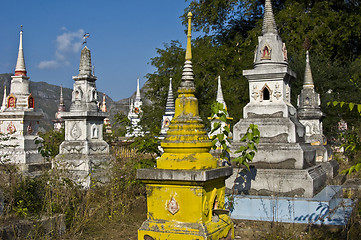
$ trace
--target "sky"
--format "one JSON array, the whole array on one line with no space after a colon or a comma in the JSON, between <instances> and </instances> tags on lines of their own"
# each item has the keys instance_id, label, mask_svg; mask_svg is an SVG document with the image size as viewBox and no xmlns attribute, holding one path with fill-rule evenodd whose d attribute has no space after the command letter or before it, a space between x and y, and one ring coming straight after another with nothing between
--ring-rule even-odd
<instances>
[{"instance_id":1,"label":"sky","mask_svg":"<svg viewBox=\"0 0 361 240\"><path fill-rule=\"evenodd\" d=\"M80 52L83 47L83 33L90 33L86 44L91 51L95 74L98 79L96 83L98 91L104 92L115 101L129 97L136 91L136 79L139 77L141 88L146 81L145 74L152 73L157 69L150 65L151 58L157 56L155 48L163 48L164 43L169 43L173 40L179 40L184 48L186 44L185 26L181 24L180 17L189 3L182 0L90 0L18 0L16 1L1 1L0 28L0 73L13 73L15 69L19 43L20 25L23 25L23 44L27 73L31 81L38 82L42 81L52 84L73 88L74 81L71 77L78 74Z\"/></svg>"}]
</instances>

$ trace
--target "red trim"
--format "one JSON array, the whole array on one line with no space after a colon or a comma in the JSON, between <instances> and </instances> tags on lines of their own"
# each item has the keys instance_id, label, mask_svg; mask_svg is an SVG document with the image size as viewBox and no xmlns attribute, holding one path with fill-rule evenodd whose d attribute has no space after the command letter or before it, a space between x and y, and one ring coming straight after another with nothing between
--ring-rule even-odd
<instances>
[{"instance_id":1,"label":"red trim","mask_svg":"<svg viewBox=\"0 0 361 240\"><path fill-rule=\"evenodd\" d=\"M15 71L15 76L26 76L27 72L28 71Z\"/></svg>"}]
</instances>

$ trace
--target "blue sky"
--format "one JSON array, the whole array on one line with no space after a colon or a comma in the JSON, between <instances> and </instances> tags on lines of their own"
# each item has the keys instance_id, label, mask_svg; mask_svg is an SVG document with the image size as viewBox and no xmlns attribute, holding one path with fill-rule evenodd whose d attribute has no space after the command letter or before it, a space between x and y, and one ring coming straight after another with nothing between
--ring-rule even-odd
<instances>
[{"instance_id":1,"label":"blue sky","mask_svg":"<svg viewBox=\"0 0 361 240\"><path fill-rule=\"evenodd\" d=\"M179 40L184 47L186 42L185 27L181 23L180 17L189 3L182 0L105 0L101 1L93 0L19 0L15 1L2 1L0 5L2 10L0 17L0 73L14 73L18 49L20 25L23 25L24 49L25 59L28 75L32 81L40 81L72 88L73 84L72 76L77 75L84 31L91 33L87 45L92 53L92 62L95 66L95 74L98 78L97 83L97 90L107 93L114 101L129 97L136 90L136 80L139 76L141 86L146 82L145 75L156 70L149 63L151 58L156 56L156 48L162 48L164 43L168 43L172 40Z\"/></svg>"}]
</instances>

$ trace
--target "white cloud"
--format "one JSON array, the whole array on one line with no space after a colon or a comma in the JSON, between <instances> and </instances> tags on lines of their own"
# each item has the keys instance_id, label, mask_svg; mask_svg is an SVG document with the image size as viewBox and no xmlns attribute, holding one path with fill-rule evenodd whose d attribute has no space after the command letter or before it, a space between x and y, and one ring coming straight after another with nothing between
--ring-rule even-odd
<instances>
[{"instance_id":1,"label":"white cloud","mask_svg":"<svg viewBox=\"0 0 361 240\"><path fill-rule=\"evenodd\" d=\"M74 54L79 52L82 46L83 36L85 32L82 28L74 32L72 32L68 31L64 26L60 29L65 32L58 36L57 35L56 42L56 50L54 55L55 59L56 60L48 60L40 62L37 67L40 69L54 68L59 67L63 65L68 65L70 64L68 60L67 59L71 58L75 55Z\"/></svg>"},{"instance_id":2,"label":"white cloud","mask_svg":"<svg viewBox=\"0 0 361 240\"><path fill-rule=\"evenodd\" d=\"M85 33L83 29L79 29L78 31L74 32L66 32L59 36L58 35L56 40L57 44L57 51L62 52L73 52L75 53L79 51L82 45L82 40L84 33Z\"/></svg>"},{"instance_id":3,"label":"white cloud","mask_svg":"<svg viewBox=\"0 0 361 240\"><path fill-rule=\"evenodd\" d=\"M43 61L39 63L37 67L40 69L55 68L59 66L59 63L58 62L54 60L49 60L51 61Z\"/></svg>"}]
</instances>

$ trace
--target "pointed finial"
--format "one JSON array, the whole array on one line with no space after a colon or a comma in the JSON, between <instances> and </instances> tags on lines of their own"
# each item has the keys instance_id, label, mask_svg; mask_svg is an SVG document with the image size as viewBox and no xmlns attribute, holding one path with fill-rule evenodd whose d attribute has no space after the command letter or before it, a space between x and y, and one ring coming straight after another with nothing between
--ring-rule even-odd
<instances>
[{"instance_id":1,"label":"pointed finial","mask_svg":"<svg viewBox=\"0 0 361 240\"><path fill-rule=\"evenodd\" d=\"M192 14L190 11L187 16L188 18L188 27L187 40L187 44L185 60L190 60L192 59L191 46L191 24Z\"/></svg>"},{"instance_id":2,"label":"pointed finial","mask_svg":"<svg viewBox=\"0 0 361 240\"><path fill-rule=\"evenodd\" d=\"M91 53L87 46L86 46L82 49L80 59L79 71L79 75L87 75L91 76L92 74L91 54Z\"/></svg>"},{"instance_id":3,"label":"pointed finial","mask_svg":"<svg viewBox=\"0 0 361 240\"><path fill-rule=\"evenodd\" d=\"M174 114L175 110L175 105L173 96L172 85L172 78L170 78L170 81L168 93L166 105L166 109L165 113L168 114Z\"/></svg>"},{"instance_id":4,"label":"pointed finial","mask_svg":"<svg viewBox=\"0 0 361 240\"><path fill-rule=\"evenodd\" d=\"M221 79L219 75L218 78L218 84L217 97L216 101L222 103L224 105L225 105L225 101L224 101L222 89L221 84Z\"/></svg>"},{"instance_id":5,"label":"pointed finial","mask_svg":"<svg viewBox=\"0 0 361 240\"><path fill-rule=\"evenodd\" d=\"M305 69L304 82L303 87L306 88L314 88L314 86L312 74L310 65L309 56L309 52L307 49L306 54L306 65Z\"/></svg>"},{"instance_id":6,"label":"pointed finial","mask_svg":"<svg viewBox=\"0 0 361 240\"><path fill-rule=\"evenodd\" d=\"M265 2L264 13L264 17L262 29L262 33L263 35L267 33L273 33L277 34L277 29L273 13L271 0L266 0Z\"/></svg>"},{"instance_id":7,"label":"pointed finial","mask_svg":"<svg viewBox=\"0 0 361 240\"><path fill-rule=\"evenodd\" d=\"M61 84L60 93L60 104L63 105L64 105L63 91L63 88Z\"/></svg>"},{"instance_id":8,"label":"pointed finial","mask_svg":"<svg viewBox=\"0 0 361 240\"><path fill-rule=\"evenodd\" d=\"M15 71L15 76L26 76L27 71L26 70L24 57L23 46L23 26L21 25L20 37L19 46L18 56Z\"/></svg>"},{"instance_id":9,"label":"pointed finial","mask_svg":"<svg viewBox=\"0 0 361 240\"><path fill-rule=\"evenodd\" d=\"M138 101L142 100L141 99L140 93L139 78L137 78L137 87L135 100Z\"/></svg>"},{"instance_id":10,"label":"pointed finial","mask_svg":"<svg viewBox=\"0 0 361 240\"><path fill-rule=\"evenodd\" d=\"M102 109L101 108L102 112L107 112L106 103L106 96L104 93L103 96Z\"/></svg>"}]
</instances>

